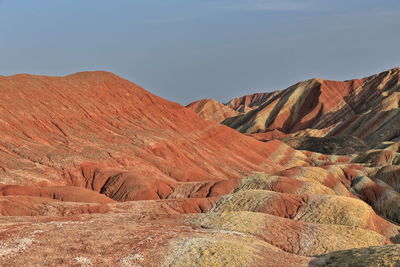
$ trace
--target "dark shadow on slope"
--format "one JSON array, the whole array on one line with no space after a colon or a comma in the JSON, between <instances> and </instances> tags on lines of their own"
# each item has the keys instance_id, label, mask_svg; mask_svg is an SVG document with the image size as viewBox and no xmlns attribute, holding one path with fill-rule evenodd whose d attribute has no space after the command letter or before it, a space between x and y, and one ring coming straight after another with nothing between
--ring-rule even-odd
<instances>
[{"instance_id":1,"label":"dark shadow on slope","mask_svg":"<svg viewBox=\"0 0 400 267\"><path fill-rule=\"evenodd\" d=\"M354 136L332 137L306 137L294 137L284 138L280 140L297 150L306 150L326 154L342 155L346 155L361 152L367 150L368 148L364 142L360 139Z\"/></svg>"}]
</instances>

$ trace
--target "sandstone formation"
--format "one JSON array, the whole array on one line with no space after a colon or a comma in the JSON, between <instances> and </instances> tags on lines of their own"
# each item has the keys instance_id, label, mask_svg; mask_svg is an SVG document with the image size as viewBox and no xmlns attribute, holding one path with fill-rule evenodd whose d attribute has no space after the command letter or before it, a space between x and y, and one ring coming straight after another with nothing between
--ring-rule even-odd
<instances>
[{"instance_id":1,"label":"sandstone formation","mask_svg":"<svg viewBox=\"0 0 400 267\"><path fill-rule=\"evenodd\" d=\"M331 136L329 132L354 116L370 118L381 112L397 112L396 104L398 69L366 79L340 83L317 80L301 83L289 90L248 96L232 100L226 105L210 100L192 104L190 108L202 116L182 106L160 98L130 82L106 72L86 72L63 77L20 75L0 78L0 265L7 266L288 266L397 266L400 254L400 198L399 139L395 137L397 124L385 124L386 119L376 121L378 128L354 137ZM310 128L339 110L334 103L342 99L352 107L349 117L323 128ZM215 122L240 121L245 118L257 118L243 123L243 129L255 129L264 123L257 113L264 114L274 127L244 134ZM323 99L316 107L321 113L310 115L315 107L304 109L307 97ZM306 134L315 131L330 139L309 139ZM384 136L374 134L379 127L383 127ZM377 95L365 95L376 86ZM380 104L366 105L365 100ZM394 116L388 121L395 122L399 119ZM275 103L275 109L265 103Z\"/></svg>"},{"instance_id":2,"label":"sandstone formation","mask_svg":"<svg viewBox=\"0 0 400 267\"><path fill-rule=\"evenodd\" d=\"M353 136L359 138L370 146L376 146L382 142L392 140L400 136L400 110L399 106L400 94L400 68L396 68L365 78L346 81L333 81L321 79L312 79L298 83L284 90L270 93L260 93L233 99L226 103L226 106L243 113L226 119L222 123L243 133L259 135L273 131L278 131L282 133L282 137L305 136L322 137L340 137ZM203 109L202 114L208 113Z\"/></svg>"},{"instance_id":3,"label":"sandstone formation","mask_svg":"<svg viewBox=\"0 0 400 267\"><path fill-rule=\"evenodd\" d=\"M86 72L63 77L53 77L22 75L7 77L0 77L0 116L1 120L0 129L1 140L0 147L0 176L2 183L30 186L74 186L83 187L105 194L118 200L165 198L173 192L178 182L214 180L222 180L230 178L239 178L250 171L277 170L282 167L266 158L272 152L269 144L259 146L258 142L226 127L200 119L192 112L179 105L157 97L128 81L106 72Z\"/></svg>"},{"instance_id":4,"label":"sandstone formation","mask_svg":"<svg viewBox=\"0 0 400 267\"><path fill-rule=\"evenodd\" d=\"M188 108L194 111L202 117L207 120L211 121L218 122L218 123L223 121L227 118L239 115L241 113L233 109L228 106L221 103L215 100L211 99L205 99L203 100L194 102L186 106Z\"/></svg>"}]
</instances>

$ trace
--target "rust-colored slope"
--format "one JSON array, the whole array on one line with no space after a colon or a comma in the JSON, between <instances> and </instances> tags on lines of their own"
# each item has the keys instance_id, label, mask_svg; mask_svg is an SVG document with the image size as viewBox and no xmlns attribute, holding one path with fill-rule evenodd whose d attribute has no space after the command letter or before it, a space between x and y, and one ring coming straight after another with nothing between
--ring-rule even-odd
<instances>
[{"instance_id":1,"label":"rust-colored slope","mask_svg":"<svg viewBox=\"0 0 400 267\"><path fill-rule=\"evenodd\" d=\"M238 178L247 172L256 170L263 171L278 169L283 166L266 159L275 147L242 135L226 127L207 121L180 105L163 99L148 92L133 83L106 72L85 72L63 77L54 77L23 75L0 77L0 182L4 184L33 185L71 185L85 187L123 200L136 199L159 198L170 194L177 182Z\"/></svg>"}]
</instances>

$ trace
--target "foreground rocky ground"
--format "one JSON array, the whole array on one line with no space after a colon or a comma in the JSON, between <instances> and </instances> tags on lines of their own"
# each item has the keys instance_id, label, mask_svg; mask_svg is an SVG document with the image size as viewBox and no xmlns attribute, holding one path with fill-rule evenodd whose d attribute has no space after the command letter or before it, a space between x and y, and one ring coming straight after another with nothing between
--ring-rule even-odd
<instances>
[{"instance_id":1,"label":"foreground rocky ground","mask_svg":"<svg viewBox=\"0 0 400 267\"><path fill-rule=\"evenodd\" d=\"M349 152L334 154L348 147L347 140L326 142L328 153L293 149L299 140L265 140L261 142L250 133L246 136L230 128L203 119L192 111L151 94L137 86L110 73L94 72L61 77L52 77L21 75L0 78L0 183L0 265L9 266L398 266L400 262L400 141L395 135L374 144L362 140ZM392 123L391 131L395 133L400 125ZM300 140L313 148L313 140ZM338 145L331 152L331 142ZM392 90L397 94L399 86Z\"/></svg>"}]
</instances>

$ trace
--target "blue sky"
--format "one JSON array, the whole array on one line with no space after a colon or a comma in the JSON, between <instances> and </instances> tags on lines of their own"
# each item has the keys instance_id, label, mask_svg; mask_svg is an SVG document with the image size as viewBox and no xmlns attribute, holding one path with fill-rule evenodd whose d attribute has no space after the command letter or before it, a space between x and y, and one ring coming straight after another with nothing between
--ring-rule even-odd
<instances>
[{"instance_id":1,"label":"blue sky","mask_svg":"<svg viewBox=\"0 0 400 267\"><path fill-rule=\"evenodd\" d=\"M0 0L0 76L21 73L63 75L86 70L107 70L135 82L154 93L171 100L185 104L200 98L212 98L222 101L248 93L283 89L298 81L316 77L341 80L366 76L400 65L400 1L396 0L223 0L20 0Z\"/></svg>"}]
</instances>

